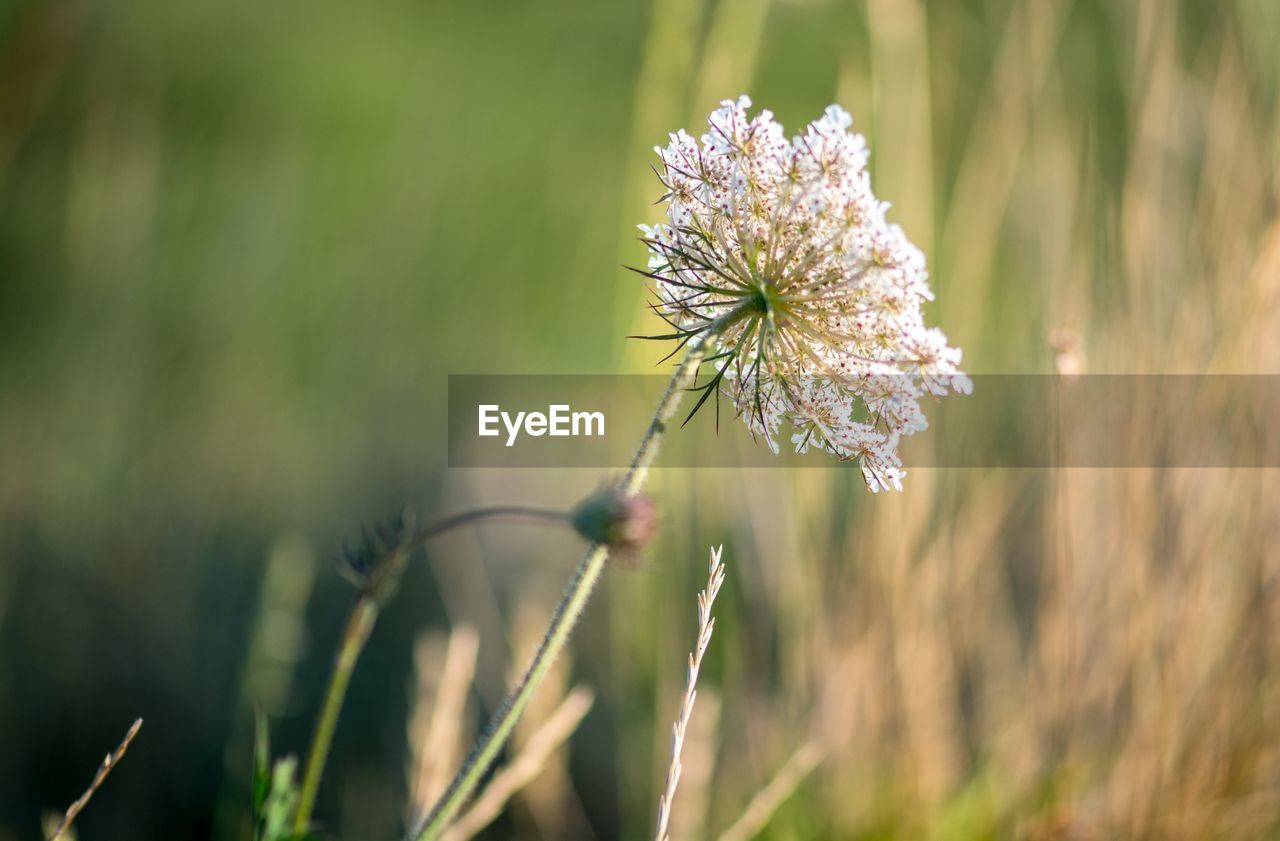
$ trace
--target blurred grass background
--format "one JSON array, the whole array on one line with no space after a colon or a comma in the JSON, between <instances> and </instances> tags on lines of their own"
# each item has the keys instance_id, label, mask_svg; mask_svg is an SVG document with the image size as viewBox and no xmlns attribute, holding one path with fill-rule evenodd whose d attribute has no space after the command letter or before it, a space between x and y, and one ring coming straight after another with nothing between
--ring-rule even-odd
<instances>
[{"instance_id":1,"label":"blurred grass background","mask_svg":"<svg viewBox=\"0 0 1280 841\"><path fill-rule=\"evenodd\" d=\"M0 838L32 838L44 812L64 809L136 715L147 720L136 744L78 822L82 837L243 837L253 707L272 716L276 752L303 750L351 588L332 571L343 540L411 498L434 510L494 501L572 502L603 479L587 471L447 471L443 467L446 374L649 371L659 353L621 338L644 323L643 291L618 265L643 261L633 224L656 218L650 148L682 125L697 134L715 101L746 91L794 131L838 100L870 139L875 188L929 258L938 300L931 312L977 373L1053 371L1052 329L1080 336L1074 363L1094 372L1280 372L1280 6L1270 0L656 0L645 2L112 3L7 1L0 19ZM640 570L615 572L589 612L562 676L599 692L567 755L494 826L492 837L644 837L650 832L709 544L725 542L728 569L676 810L676 837L716 836L801 745L816 738L826 757L769 822L766 838L1280 838L1280 533L1274 516L1280 481L1271 471L912 471L903 496L871 498L854 470L658 472L666 529ZM474 626L481 640L467 727L481 723L526 655L579 551L571 536L498 525L440 540L412 570L357 670L318 815L339 838L394 837L405 817L416 648L428 681L451 625Z\"/></svg>"}]
</instances>

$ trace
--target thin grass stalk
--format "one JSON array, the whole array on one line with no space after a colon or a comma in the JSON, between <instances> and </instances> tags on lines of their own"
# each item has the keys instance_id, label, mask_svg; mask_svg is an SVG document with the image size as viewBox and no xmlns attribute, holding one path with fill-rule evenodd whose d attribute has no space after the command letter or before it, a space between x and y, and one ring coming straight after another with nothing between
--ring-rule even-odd
<instances>
[{"instance_id":1,"label":"thin grass stalk","mask_svg":"<svg viewBox=\"0 0 1280 841\"><path fill-rule=\"evenodd\" d=\"M142 719L138 718L134 722L117 748L106 756L96 772L90 785L84 792L67 810L61 820L48 837L49 841L57 841L69 828L102 784L109 773L113 770L123 757L142 725Z\"/></svg>"},{"instance_id":2,"label":"thin grass stalk","mask_svg":"<svg viewBox=\"0 0 1280 841\"><path fill-rule=\"evenodd\" d=\"M682 118L685 86L696 70L698 59L698 23L704 14L705 0L652 0L648 13L649 26L643 42L640 68L635 78L630 119L629 156L626 171L631 174L624 186L620 218L630 218L646 211L652 199L649 195L648 168L641 163L649 160L652 136L664 136L664 127ZM634 333L628 327L638 325L636 313L645 309L636 305L641 296L639 289L634 295L623 292L617 295L614 320L618 333ZM626 228L618 243L619 258L624 259L634 245L634 228Z\"/></svg>"},{"instance_id":3,"label":"thin grass stalk","mask_svg":"<svg viewBox=\"0 0 1280 841\"><path fill-rule=\"evenodd\" d=\"M415 821L421 818L446 786L449 772L462 745L463 720L468 694L471 689L479 646L479 635L472 627L461 625L455 627L449 636L438 683L433 694L425 684L428 675L436 673L435 663L425 655L428 648L425 638L420 641L415 657L419 683L413 723L409 735L415 750L408 780L412 794L410 820ZM426 697L429 693L435 696L428 718Z\"/></svg>"},{"instance_id":4,"label":"thin grass stalk","mask_svg":"<svg viewBox=\"0 0 1280 841\"><path fill-rule=\"evenodd\" d=\"M735 823L720 836L718 841L749 841L760 833L781 804L790 796L809 773L822 761L823 752L818 743L811 741L802 745L786 762L764 788L757 792Z\"/></svg>"},{"instance_id":5,"label":"thin grass stalk","mask_svg":"<svg viewBox=\"0 0 1280 841\"><path fill-rule=\"evenodd\" d=\"M543 640L526 671L501 706L446 791L426 819L407 836L414 841L434 841L441 836L473 793L487 770L496 759L534 693L568 639L602 573L610 548L597 542L588 548L556 609ZM689 339L686 354L659 401L647 430L618 486L622 492L633 496L642 488L670 422L710 348L724 329L743 317L746 310L739 306L708 324Z\"/></svg>"}]
</instances>

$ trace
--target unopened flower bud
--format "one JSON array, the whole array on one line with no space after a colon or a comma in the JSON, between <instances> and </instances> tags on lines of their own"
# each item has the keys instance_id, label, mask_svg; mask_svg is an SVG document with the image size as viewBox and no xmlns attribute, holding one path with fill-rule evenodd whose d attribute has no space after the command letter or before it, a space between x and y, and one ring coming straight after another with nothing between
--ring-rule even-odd
<instances>
[{"instance_id":1,"label":"unopened flower bud","mask_svg":"<svg viewBox=\"0 0 1280 841\"><path fill-rule=\"evenodd\" d=\"M617 552L630 553L637 551L651 540L656 530L656 510L652 499L642 494L629 495L616 488L606 488L590 495L571 511L570 521L575 530L589 541L605 545Z\"/></svg>"}]
</instances>

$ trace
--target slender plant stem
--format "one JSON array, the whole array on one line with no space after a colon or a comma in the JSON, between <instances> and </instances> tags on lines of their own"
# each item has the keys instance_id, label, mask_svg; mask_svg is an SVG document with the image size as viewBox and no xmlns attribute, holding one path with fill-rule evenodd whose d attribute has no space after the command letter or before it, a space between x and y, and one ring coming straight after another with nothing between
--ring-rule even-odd
<instances>
[{"instance_id":1,"label":"slender plant stem","mask_svg":"<svg viewBox=\"0 0 1280 841\"><path fill-rule=\"evenodd\" d=\"M459 512L419 528L407 528L397 544L373 566L349 616L339 645L314 732L301 785L293 829L295 835L301 837L307 832L338 719L356 663L368 639L382 607L393 593L410 555L431 537L479 520L493 518L515 518L554 522L567 522L568 512L522 505L502 505Z\"/></svg>"},{"instance_id":2,"label":"slender plant stem","mask_svg":"<svg viewBox=\"0 0 1280 841\"><path fill-rule=\"evenodd\" d=\"M528 668L505 700L440 799L418 826L413 828L408 837L414 841L434 841L441 836L473 793L485 773L497 757L542 680L568 639L602 573L609 551L606 545L593 544L587 550L556 609L547 631ZM708 348L726 327L741 317L743 311L740 307L721 317L690 339L685 357L678 367L657 406L654 415L627 471L619 482L619 489L630 496L637 493L643 485L670 421L706 355Z\"/></svg>"},{"instance_id":3,"label":"slender plant stem","mask_svg":"<svg viewBox=\"0 0 1280 841\"><path fill-rule=\"evenodd\" d=\"M337 653L314 733L300 790L299 801L294 823L294 834L300 837L307 831L338 718L356 662L371 632L379 611L378 603L367 594L362 594L348 618Z\"/></svg>"},{"instance_id":4,"label":"slender plant stem","mask_svg":"<svg viewBox=\"0 0 1280 841\"><path fill-rule=\"evenodd\" d=\"M415 543L420 543L432 537L478 520L495 518L514 519L524 519L557 523L562 523L568 520L570 513L564 510L522 505L497 505L468 510L451 515L430 524L415 533L414 537Z\"/></svg>"},{"instance_id":5,"label":"slender plant stem","mask_svg":"<svg viewBox=\"0 0 1280 841\"><path fill-rule=\"evenodd\" d=\"M88 788L84 792L67 810L58 825L48 837L49 841L56 841L64 835L98 789L112 769L120 762L142 725L142 719L138 718L134 722L117 748L105 757Z\"/></svg>"}]
</instances>

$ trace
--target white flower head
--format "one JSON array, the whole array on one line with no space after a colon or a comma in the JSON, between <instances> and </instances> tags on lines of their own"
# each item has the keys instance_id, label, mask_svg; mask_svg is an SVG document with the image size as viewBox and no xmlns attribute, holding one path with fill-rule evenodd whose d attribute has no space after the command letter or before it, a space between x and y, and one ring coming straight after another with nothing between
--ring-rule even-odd
<instances>
[{"instance_id":1,"label":"white flower head","mask_svg":"<svg viewBox=\"0 0 1280 841\"><path fill-rule=\"evenodd\" d=\"M871 490L901 489L902 465L897 452L899 438L927 428L920 398L971 391L972 384L959 368L961 351L948 345L942 331L925 326L920 305L932 297L924 255L886 215L889 206L871 192L866 139L849 131L853 118L836 104L790 141L768 110L749 117L750 100L744 96L713 111L700 141L683 131L672 134L667 147L657 147L667 223L641 228L650 256L646 276L655 281L656 310L675 331L663 336L684 343L704 332L714 337L717 350L707 359L716 372L704 388L726 395L753 434L764 439L775 453L784 422L795 430L790 440L799 453L817 448L859 463Z\"/></svg>"}]
</instances>

